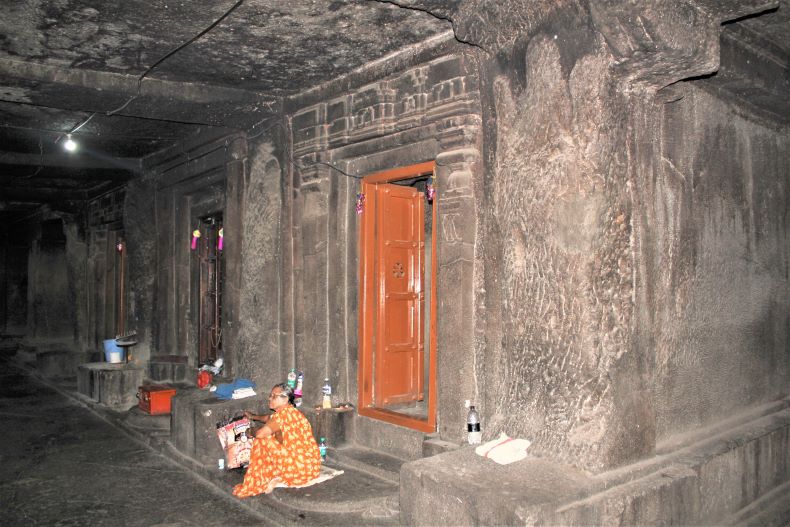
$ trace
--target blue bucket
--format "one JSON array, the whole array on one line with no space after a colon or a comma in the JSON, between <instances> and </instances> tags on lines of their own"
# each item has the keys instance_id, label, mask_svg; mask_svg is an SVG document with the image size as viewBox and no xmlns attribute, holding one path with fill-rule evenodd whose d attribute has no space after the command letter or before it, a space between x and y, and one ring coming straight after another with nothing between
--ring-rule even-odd
<instances>
[{"instance_id":1,"label":"blue bucket","mask_svg":"<svg viewBox=\"0 0 790 527\"><path fill-rule=\"evenodd\" d=\"M111 363L122 363L125 359L125 349L117 345L117 344L115 339L108 339L103 341L106 362Z\"/></svg>"}]
</instances>

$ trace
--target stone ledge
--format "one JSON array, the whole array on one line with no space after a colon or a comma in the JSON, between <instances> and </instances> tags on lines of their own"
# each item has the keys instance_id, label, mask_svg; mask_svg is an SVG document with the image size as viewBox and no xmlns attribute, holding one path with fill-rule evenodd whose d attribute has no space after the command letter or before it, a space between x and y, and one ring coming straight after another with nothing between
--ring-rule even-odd
<instances>
[{"instance_id":1,"label":"stone ledge","mask_svg":"<svg viewBox=\"0 0 790 527\"><path fill-rule=\"evenodd\" d=\"M88 363L77 366L77 389L79 393L110 408L117 410L127 410L137 404L136 394L143 381L143 370L139 365L120 363Z\"/></svg>"},{"instance_id":2,"label":"stone ledge","mask_svg":"<svg viewBox=\"0 0 790 527\"><path fill-rule=\"evenodd\" d=\"M243 414L244 409L259 413L263 405L262 395L241 399L222 400L215 397L210 391L193 388L179 389L171 400L171 442L179 452L205 467L216 467L218 459L225 457L216 432L216 423L226 417L233 417Z\"/></svg>"},{"instance_id":3,"label":"stone ledge","mask_svg":"<svg viewBox=\"0 0 790 527\"><path fill-rule=\"evenodd\" d=\"M472 525L485 524L508 525L572 525L685 524L720 523L790 481L790 409L786 408L741 424L716 436L636 464L593 476L570 467L533 457L505 467L479 457L470 447L405 464L401 470L400 499L402 523L408 525Z\"/></svg>"},{"instance_id":4,"label":"stone ledge","mask_svg":"<svg viewBox=\"0 0 790 527\"><path fill-rule=\"evenodd\" d=\"M353 434L353 427L356 411L355 409L340 410L336 408L330 409L326 409L306 407L303 405L300 409L307 418L311 425L314 435L317 440L321 437L325 437L330 448L336 448L345 445Z\"/></svg>"}]
</instances>

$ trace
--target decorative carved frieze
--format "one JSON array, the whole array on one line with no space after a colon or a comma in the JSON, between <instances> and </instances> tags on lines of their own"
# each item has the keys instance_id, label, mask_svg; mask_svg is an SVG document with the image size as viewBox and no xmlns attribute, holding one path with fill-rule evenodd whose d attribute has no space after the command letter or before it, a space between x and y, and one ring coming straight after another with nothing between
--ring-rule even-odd
<instances>
[{"instance_id":1,"label":"decorative carved frieze","mask_svg":"<svg viewBox=\"0 0 790 527\"><path fill-rule=\"evenodd\" d=\"M452 115L478 114L477 81L461 56L452 56L438 59L430 63L416 67L326 102L301 110L292 119L294 150L297 155L322 150L329 146L334 148L437 121Z\"/></svg>"},{"instance_id":2,"label":"decorative carved frieze","mask_svg":"<svg viewBox=\"0 0 790 527\"><path fill-rule=\"evenodd\" d=\"M327 140L326 107L325 102L317 105L304 109L294 115L291 122L294 148L295 152L303 152L325 148Z\"/></svg>"}]
</instances>

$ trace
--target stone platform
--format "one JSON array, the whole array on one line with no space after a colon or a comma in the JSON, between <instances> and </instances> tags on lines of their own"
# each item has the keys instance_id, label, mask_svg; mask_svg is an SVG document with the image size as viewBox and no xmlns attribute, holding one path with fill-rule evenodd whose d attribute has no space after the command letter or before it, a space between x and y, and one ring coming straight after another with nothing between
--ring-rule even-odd
<instances>
[{"instance_id":1,"label":"stone platform","mask_svg":"<svg viewBox=\"0 0 790 527\"><path fill-rule=\"evenodd\" d=\"M221 400L215 397L212 392L191 387L187 389L180 389L172 399L171 442L180 453L207 467L215 467L219 458L223 456L216 432L216 423L224 418L230 418L241 415L246 409L257 414L263 414L267 404L266 397L268 390L253 397L235 400ZM355 410L317 410L313 408L299 408L306 416L311 424L316 438L325 437L331 447L336 448L345 444L352 428Z\"/></svg>"},{"instance_id":2,"label":"stone platform","mask_svg":"<svg viewBox=\"0 0 790 527\"><path fill-rule=\"evenodd\" d=\"M790 520L790 407L790 399L784 399L720 428L705 431L699 436L646 460L597 475L589 475L573 468L537 458L530 458L504 466L479 456L469 447L404 464L400 470L400 523L407 525L704 525L745 524L786 525Z\"/></svg>"},{"instance_id":3,"label":"stone platform","mask_svg":"<svg viewBox=\"0 0 790 527\"><path fill-rule=\"evenodd\" d=\"M242 415L245 409L257 413L262 413L264 395L236 400L223 400L216 398L210 391L191 388L179 390L171 401L171 443L179 452L203 466L216 468L217 460L225 456L217 437L216 424L223 419Z\"/></svg>"},{"instance_id":4,"label":"stone platform","mask_svg":"<svg viewBox=\"0 0 790 527\"><path fill-rule=\"evenodd\" d=\"M126 410L137 405L137 393L139 386L143 384L143 368L134 364L97 362L78 365L77 370L77 387L78 393L114 410Z\"/></svg>"}]
</instances>

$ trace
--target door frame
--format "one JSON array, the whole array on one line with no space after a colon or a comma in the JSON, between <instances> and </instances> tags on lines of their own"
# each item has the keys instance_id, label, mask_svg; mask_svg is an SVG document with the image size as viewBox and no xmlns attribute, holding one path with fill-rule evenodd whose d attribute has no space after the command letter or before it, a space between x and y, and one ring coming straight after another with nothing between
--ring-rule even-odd
<instances>
[{"instance_id":1,"label":"door frame","mask_svg":"<svg viewBox=\"0 0 790 527\"><path fill-rule=\"evenodd\" d=\"M372 202L366 202L359 231L360 270L359 295L359 317L358 414L424 432L434 432L436 428L437 384L436 315L437 237L438 198L434 197L432 207L432 218L433 230L431 238L431 284L427 299L430 303L430 319L428 340L428 410L426 419L421 419L382 408L373 407L374 349L373 341L376 325L377 302L376 293L377 266L375 264L375 239L376 217L373 187L378 184L394 182L428 174L435 173L435 161L431 161L372 174L363 178L361 191L366 200L370 198Z\"/></svg>"},{"instance_id":2,"label":"door frame","mask_svg":"<svg viewBox=\"0 0 790 527\"><path fill-rule=\"evenodd\" d=\"M218 249L218 234L223 226L223 212L219 211L202 217L198 221L199 228L203 235L198 239L197 256L197 279L196 283L197 299L197 362L201 364L209 361L213 362L220 358L224 358L222 330L224 281L224 265L223 252ZM212 310L207 313L205 309L210 302ZM209 303L205 298L213 294L213 298ZM211 321L211 325L207 327L207 321ZM214 277L213 284L208 280ZM214 259L212 268L212 254Z\"/></svg>"}]
</instances>

